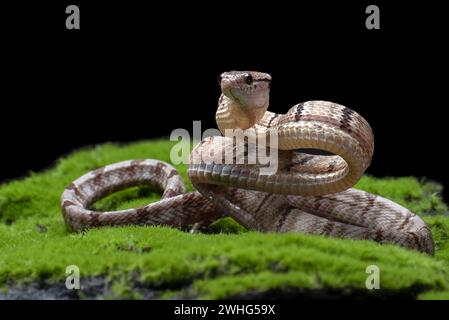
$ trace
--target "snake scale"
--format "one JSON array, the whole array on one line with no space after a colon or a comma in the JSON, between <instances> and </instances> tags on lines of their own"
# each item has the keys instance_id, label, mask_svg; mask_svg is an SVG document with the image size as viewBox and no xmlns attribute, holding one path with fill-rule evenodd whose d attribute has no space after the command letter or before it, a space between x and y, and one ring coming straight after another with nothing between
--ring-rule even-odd
<instances>
[{"instance_id":1,"label":"snake scale","mask_svg":"<svg viewBox=\"0 0 449 320\"><path fill-rule=\"evenodd\" d=\"M259 174L263 164L236 163L237 149L231 163L225 162L191 161L188 171L189 179L198 191L187 193L182 178L170 164L152 159L126 161L106 166L87 173L70 184L62 194L61 205L65 222L72 232L94 227L131 225L166 225L176 227L200 226L206 225L223 216L230 216L248 229L264 232L298 232L354 239L368 239L383 243L391 243L430 254L434 254L434 244L430 230L420 217L401 206L385 198L351 188L360 178L370 163L374 148L374 140L372 130L365 119L353 110L335 103L323 101L310 101L296 105L285 114L278 114L268 111L271 76L261 72L234 71L223 73L220 78L221 93L216 119L220 131L239 129L267 136L275 130L278 140L278 168L275 174ZM164 191L161 200L143 207L109 212L98 212L88 209L95 201L118 190L137 185L153 185ZM224 136L215 136L203 139L192 151L191 158L204 154L223 154L224 145L232 145L232 138ZM306 147L326 151L334 155L324 155L301 152Z\"/></svg>"}]
</instances>

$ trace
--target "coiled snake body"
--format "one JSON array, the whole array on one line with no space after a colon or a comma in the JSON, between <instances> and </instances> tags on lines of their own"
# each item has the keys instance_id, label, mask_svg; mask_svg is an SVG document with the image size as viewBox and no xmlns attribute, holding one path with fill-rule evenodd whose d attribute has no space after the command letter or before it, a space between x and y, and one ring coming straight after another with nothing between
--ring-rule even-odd
<instances>
[{"instance_id":1,"label":"coiled snake body","mask_svg":"<svg viewBox=\"0 0 449 320\"><path fill-rule=\"evenodd\" d=\"M205 160L200 156L205 154L222 155L226 145L233 147L233 138L219 136L206 138L193 149L191 158L201 161L191 161L188 173L191 181L198 191L187 193L182 178L172 166L159 160L134 160L113 164L90 172L71 183L63 193L61 202L64 219L70 230L77 231L92 227L130 225L166 225L178 227L206 225L222 216L230 216L249 229L267 232L298 232L356 239L369 239L384 243L393 243L430 254L434 254L434 243L429 229L419 217L405 208L385 198L351 188L360 178L371 162L374 146L372 130L363 117L347 107L326 101L310 101L296 105L283 115L267 112L271 77L266 73L233 71L221 74L220 82L222 91L216 116L217 123L221 132L237 129L255 132L257 137L268 136L275 132L278 139L278 168L275 174L260 174L262 163L250 164L236 162L240 152L234 147L233 161L224 163ZM160 201L138 208L109 212L98 212L88 209L91 204L108 194L127 187L147 184L159 186L164 191ZM301 148L312 148L326 151L335 155L314 155L296 151Z\"/></svg>"}]
</instances>

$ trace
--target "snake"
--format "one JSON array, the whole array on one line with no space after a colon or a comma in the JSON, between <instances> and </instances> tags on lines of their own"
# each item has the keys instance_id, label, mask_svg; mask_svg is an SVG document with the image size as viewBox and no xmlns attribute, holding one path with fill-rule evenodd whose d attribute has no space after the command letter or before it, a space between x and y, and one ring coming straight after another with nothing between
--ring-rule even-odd
<instances>
[{"instance_id":1,"label":"snake","mask_svg":"<svg viewBox=\"0 0 449 320\"><path fill-rule=\"evenodd\" d=\"M249 230L260 232L285 233L292 232L358 240L368 240L395 245L433 255L434 243L430 229L420 217L406 208L386 198L353 188L371 163L374 150L374 134L368 122L357 112L340 104L319 100L308 101L294 105L285 115L268 111L271 81L270 74L253 71L231 71L222 73L219 78L221 92L216 113L216 123L222 135L206 137L192 149L188 171L188 176L196 191L188 192L181 176L173 166L163 161L154 159L127 160L92 170L69 184L62 193L61 206L64 221L70 231L77 232L96 227L138 225L152 226L161 225L179 228L191 228L196 231L223 217L230 217ZM98 200L112 193L133 186L151 186L163 192L160 200L138 208L102 212L92 209L92 205ZM276 137L277 145L266 149L277 153L277 167L274 173L261 174L266 165L257 159L255 163L238 161L239 156L248 157L249 146L258 146L264 137L269 143L271 137ZM239 129L243 134L252 133L256 140L246 139L242 149L236 147L236 139L224 133ZM225 149L233 152L231 157L225 161Z\"/></svg>"}]
</instances>

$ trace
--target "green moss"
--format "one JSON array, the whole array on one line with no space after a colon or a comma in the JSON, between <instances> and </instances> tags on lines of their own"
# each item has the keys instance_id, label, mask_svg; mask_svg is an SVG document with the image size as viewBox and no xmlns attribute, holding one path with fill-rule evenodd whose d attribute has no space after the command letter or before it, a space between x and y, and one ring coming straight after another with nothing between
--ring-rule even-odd
<instances>
[{"instance_id":1,"label":"green moss","mask_svg":"<svg viewBox=\"0 0 449 320\"><path fill-rule=\"evenodd\" d=\"M426 292L419 295L418 298L421 300L449 300L449 291L444 292L440 292L430 291L431 292Z\"/></svg>"},{"instance_id":2,"label":"green moss","mask_svg":"<svg viewBox=\"0 0 449 320\"><path fill-rule=\"evenodd\" d=\"M414 177L407 177L395 178L387 177L381 179L369 176L365 176L356 184L355 188L362 189L371 193L380 195L390 199L408 208L412 211L424 215L434 215L447 213L448 211L447 205L441 200L441 196L442 188L440 184L423 179L419 181Z\"/></svg>"},{"instance_id":3,"label":"green moss","mask_svg":"<svg viewBox=\"0 0 449 320\"><path fill-rule=\"evenodd\" d=\"M230 217L225 217L227 218L220 219L216 221L209 225L205 232L212 233L238 233L247 232L246 228L242 226Z\"/></svg>"},{"instance_id":4,"label":"green moss","mask_svg":"<svg viewBox=\"0 0 449 320\"><path fill-rule=\"evenodd\" d=\"M432 229L436 242L436 256L432 257L393 246L383 245L368 241L352 241L297 234L265 234L247 231L230 218L217 221L201 234L192 234L168 227L131 227L95 229L79 234L70 234L64 225L59 207L60 196L65 186L85 172L115 162L130 159L153 158L168 161L172 143L162 140L122 145L106 144L76 152L58 161L55 167L44 172L31 174L26 179L14 181L0 186L0 285L7 289L9 283L24 283L39 280L58 283L64 283L66 265L78 265L82 277L106 277L112 284L110 298L142 298L135 288L136 284L160 291L163 298L174 297L225 298L249 293L297 289L306 290L327 290L356 291L365 290L366 266L373 264L378 265L381 271L381 292L390 293L406 291L413 296L428 297L449 291L449 219L446 206L439 197L440 186L432 182L420 181L412 177L382 179L366 176L358 183L357 187L389 198L408 207L422 215ZM160 192L147 188L131 188L105 198L95 204L95 208L108 210L134 207L158 200ZM187 182L185 165L176 166ZM189 182L188 189L193 190Z\"/></svg>"},{"instance_id":5,"label":"green moss","mask_svg":"<svg viewBox=\"0 0 449 320\"><path fill-rule=\"evenodd\" d=\"M132 280L126 275L113 282L112 288L112 293L110 296L106 296L106 298L114 299L118 299L116 298L131 300L129 299L138 300L142 299L142 297L141 293L136 290L135 291L132 284Z\"/></svg>"},{"instance_id":6,"label":"green moss","mask_svg":"<svg viewBox=\"0 0 449 320\"><path fill-rule=\"evenodd\" d=\"M424 220L432 230L432 234L435 242L435 247L436 249L435 256L440 259L449 262L449 220L447 216L437 215L439 216L430 216L424 217Z\"/></svg>"}]
</instances>

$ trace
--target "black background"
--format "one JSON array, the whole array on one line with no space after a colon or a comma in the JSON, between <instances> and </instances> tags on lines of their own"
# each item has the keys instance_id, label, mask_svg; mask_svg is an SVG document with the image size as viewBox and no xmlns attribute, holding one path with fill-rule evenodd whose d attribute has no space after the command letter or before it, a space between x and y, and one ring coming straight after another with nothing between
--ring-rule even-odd
<instances>
[{"instance_id":1,"label":"black background","mask_svg":"<svg viewBox=\"0 0 449 320\"><path fill-rule=\"evenodd\" d=\"M444 31L443 9L435 5L414 4L407 2L394 5L376 1L372 2L295 4L288 2L265 3L258 1L229 1L213 4L193 2L149 2L145 5L127 2L58 2L53 3L31 3L2 7L2 69L0 130L1 152L0 180L11 179L49 166L59 156L85 145L111 141L129 141L169 135L174 128L185 128L191 131L193 120L202 120L203 129L215 127L214 116L220 91L217 82L218 74L228 70L258 70L270 73L273 77L270 111L284 113L297 102L315 99L328 100L348 106L364 116L374 129L376 145L374 158L368 173L378 176L424 176L444 183L449 190L449 180L445 168L446 131L447 49L443 46L447 35ZM65 29L65 7L71 3L79 5L81 13L81 30ZM380 7L381 30L366 30L365 25L365 7L374 3Z\"/></svg>"},{"instance_id":2,"label":"black background","mask_svg":"<svg viewBox=\"0 0 449 320\"><path fill-rule=\"evenodd\" d=\"M61 314L69 312L73 319L87 318L86 315L104 317L115 319L125 319L134 314L144 315L149 318L166 319L188 319L188 316L174 316L174 309L182 304L186 306L205 307L217 309L219 304L234 304L245 305L266 304L275 305L276 315L265 316L261 315L232 315L228 316L208 313L206 319L299 319L298 313L305 314L318 314L323 317L340 315L348 319L360 319L361 315L366 319L374 318L388 314L400 318L422 318L426 316L440 314L447 306L447 301L420 301L398 300L377 301L334 300L320 300L284 300L218 301L155 300L145 301L127 300L101 301L95 300L65 301L61 300L57 301L26 301L22 300L0 301L0 305L3 311L8 308L18 316L34 316L38 313L44 313L48 319L60 319ZM190 316L192 320L200 317Z\"/></svg>"}]
</instances>

